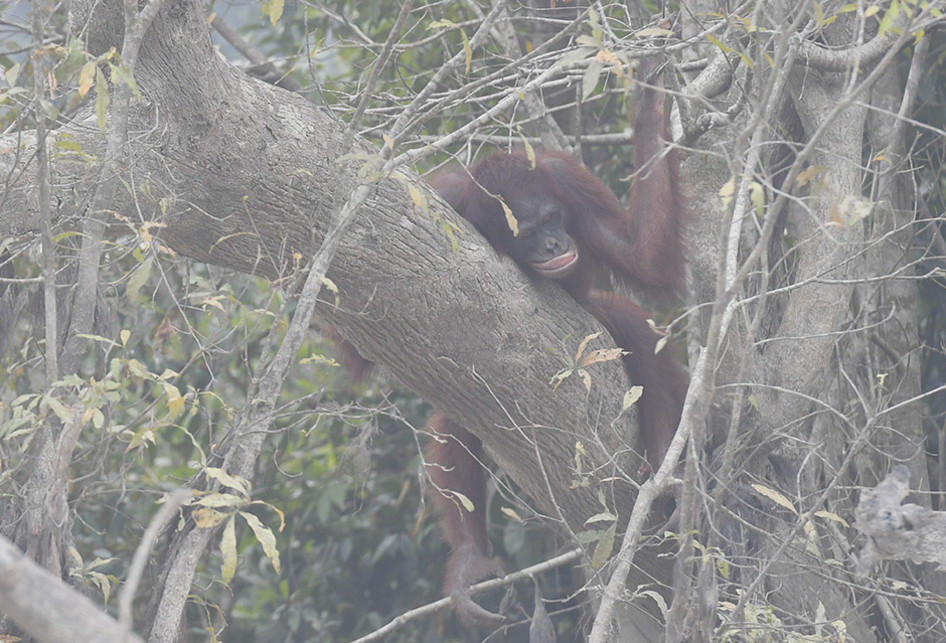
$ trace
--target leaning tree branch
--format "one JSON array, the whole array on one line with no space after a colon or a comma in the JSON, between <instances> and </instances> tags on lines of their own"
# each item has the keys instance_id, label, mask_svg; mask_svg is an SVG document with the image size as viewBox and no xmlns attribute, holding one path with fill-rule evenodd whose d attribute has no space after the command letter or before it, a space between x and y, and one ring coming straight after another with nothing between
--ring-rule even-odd
<instances>
[{"instance_id":1,"label":"leaning tree branch","mask_svg":"<svg viewBox=\"0 0 946 643\"><path fill-rule=\"evenodd\" d=\"M42 643L60 643L64 641L82 641L90 643L113 643L125 641L129 643L144 643L136 634L126 634L120 624L106 614L89 599L76 591L29 559L10 541L0 535L0 611L8 616L31 636Z\"/></svg>"},{"instance_id":2,"label":"leaning tree branch","mask_svg":"<svg viewBox=\"0 0 946 643\"><path fill-rule=\"evenodd\" d=\"M856 67L863 69L870 67L893 48L899 49L902 35L920 32L944 23L946 17L931 16L931 10L935 8L935 3L931 3L915 18L911 18L904 9L891 27L883 33L862 44L844 48L830 49L799 35L798 42L800 49L799 61L825 72L846 72Z\"/></svg>"},{"instance_id":3,"label":"leaning tree branch","mask_svg":"<svg viewBox=\"0 0 946 643\"><path fill-rule=\"evenodd\" d=\"M474 431L503 470L548 514L561 514L576 531L595 510L599 490L614 485L620 515L627 516L635 495L632 477L640 461L631 451L636 435L636 415L620 411L627 381L619 362L595 364L591 391L573 378L553 390L549 383L583 339L601 327L554 285L531 282L510 261L500 260L487 243L425 188L415 172L392 168L412 155L384 163L380 154L356 138L354 162L344 162L344 127L323 110L295 95L251 79L214 54L202 6L183 0L158 12L142 43L135 76L146 99L130 109L130 132L123 151L130 186L146 180L160 205L116 189L108 208L133 220L162 221L161 241L181 255L288 283L294 280L297 256L312 257L326 238L339 207L340 186L364 186L366 199L353 201L351 225L340 238L327 277L339 287L339 297L320 302L320 313L368 358L383 364L408 387ZM60 154L51 164L53 202L76 203L75 195L94 194L99 170ZM27 181L12 185L0 215L0 233L35 233L36 195ZM79 0L73 7L79 18L88 15L89 51L102 52L121 43L113 28L95 23L98 12ZM0 170L8 176L30 176L22 161L38 143L28 133L8 149L0 143ZM104 158L102 137L86 122L62 128L89 158ZM589 474L588 485L574 486L572 465L578 443L587 447L581 456ZM190 588L191 561L166 577L164 585ZM195 529L195 547L173 555L200 556L211 536L209 530ZM173 628L177 605L158 620ZM233 454L234 474L243 471L244 455ZM527 89L562 71L555 69L540 75ZM118 0L106 0L102 13L115 12ZM423 194L423 204L412 199L409 186ZM267 419L264 407L253 419Z\"/></svg>"}]
</instances>

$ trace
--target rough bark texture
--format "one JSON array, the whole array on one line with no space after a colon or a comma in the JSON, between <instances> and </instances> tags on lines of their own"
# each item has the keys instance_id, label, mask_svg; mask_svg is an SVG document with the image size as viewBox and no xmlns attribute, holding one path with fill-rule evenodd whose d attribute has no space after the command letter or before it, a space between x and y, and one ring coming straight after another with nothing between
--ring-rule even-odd
<instances>
[{"instance_id":1,"label":"rough bark texture","mask_svg":"<svg viewBox=\"0 0 946 643\"><path fill-rule=\"evenodd\" d=\"M883 477L892 460L907 462L917 479L925 481L922 437L915 285L902 277L912 275L910 245L915 244L914 195L903 148L895 148L895 129L903 95L894 63L869 94L860 83L879 65L850 54L842 72L817 67L810 56L795 56L794 45L776 35L770 43L776 64L771 71L732 75L728 101L714 95L721 110L737 102L743 90L753 97L748 113L738 112L727 130L712 131L700 141L700 148L720 151L728 167L712 156L693 155L684 170L693 194L714 194L730 178L750 176L774 190L767 194L765 216L753 225L750 205L731 215L724 200L694 199L694 253L691 264L696 302L716 301L717 309L700 309L701 338L715 357L717 393L705 438L697 434L697 448L712 447L710 467L719 482L712 492L718 501L703 519L712 526L704 545L719 545L731 559L749 568L738 584L759 594L742 596L743 607L758 603L774 605L803 624L821 609L829 619L842 618L852 641L878 641L867 607L852 601L844 572L837 581L806 547L797 513L780 512L750 486L761 483L786 493L803 512L823 507L850 517L853 497L842 485L871 485ZM727 586L705 567L677 586L693 605L706 600L702 618L691 610L677 640L698 640L718 634L713 598ZM748 276L728 295L739 303L726 334L714 345L711 330L723 303L718 272L745 268ZM781 239L762 240L770 254L759 253L756 264L741 263L759 248L759 233L778 212L772 206L782 190L793 194L781 212L792 247L781 248ZM839 19L818 35L835 47L853 49L873 36L857 30L849 19ZM787 164L814 139L814 146L797 169L821 168L816 181L784 183ZM791 3L765 3L766 19L790 34L799 15ZM843 547L820 525L817 542L844 560ZM741 235L730 264L719 260L733 229ZM863 167L866 141L877 158L878 179ZM865 221L850 216L858 200L873 208ZM711 3L690 2L693 16L712 10ZM935 593L938 579L926 576L921 586ZM760 136L760 119L771 119L771 132ZM703 24L684 25L684 33L698 34ZM775 89L768 108L763 103L769 83ZM725 55L711 47L707 53L711 61ZM744 217L739 229L730 216Z\"/></svg>"},{"instance_id":2,"label":"rough bark texture","mask_svg":"<svg viewBox=\"0 0 946 643\"><path fill-rule=\"evenodd\" d=\"M40 568L7 539L0 537L0 603L3 607L3 615L12 618L35 640L44 643L60 643L64 641L82 641L92 643L112 643L125 640L129 643L141 643L142 639L132 633L125 638L121 626L103 612L89 599L73 590L57 577Z\"/></svg>"},{"instance_id":3,"label":"rough bark texture","mask_svg":"<svg viewBox=\"0 0 946 643\"><path fill-rule=\"evenodd\" d=\"M412 389L472 428L503 469L549 513L577 527L597 509L594 488L570 489L575 441L581 439L589 451L590 467L608 476L616 465L626 465L625 474L636 471L638 460L627 451L635 443L633 413L620 416L620 400L628 384L618 361L594 368L591 395L577 382L567 382L553 392L548 382L564 366L582 338L601 327L553 285L530 282L507 260L500 261L476 233L432 196L432 212L463 230L456 253L440 224L413 208L406 185L420 179L406 170L375 183L375 191L341 246L328 276L340 287L340 306L327 302L322 312L365 356L381 363ZM339 164L342 125L302 98L252 80L214 54L205 23L192 4L180 1L161 13L146 37L136 77L146 96L133 117L126 171L133 186L148 182L151 195L165 203L148 202L142 195L117 194L114 210L133 219L161 220L168 225L160 234L163 242L180 254L234 269L277 278L288 275L295 251L307 258L317 249L331 212L342 204L358 171L357 163ZM89 194L97 168L59 161L53 165L54 199L69 205L60 215L84 211L73 195ZM12 189L0 214L0 229L6 234L33 233L34 196L26 179ZM3 158L2 171L31 176L29 136ZM116 31L92 20L86 32L91 52L115 45ZM95 151L98 137L91 130L70 132L85 150ZM622 490L622 505L632 499Z\"/></svg>"},{"instance_id":4,"label":"rough bark texture","mask_svg":"<svg viewBox=\"0 0 946 643\"><path fill-rule=\"evenodd\" d=\"M840 72L798 53L799 44L830 43L822 55L862 45L865 33L852 34L847 14L813 34L801 32L811 9L784 2L759 4L767 54L782 64L771 67L760 57L750 73L736 55L711 47L709 67L737 74L705 81L696 107L715 99L721 113L747 96L771 98L733 110L736 115L699 141L715 155L693 156L684 168L694 213L692 229L693 345L711 358L704 389L696 418L681 506L680 534L696 534L702 551L684 538L675 586L676 640L709 640L720 633L721 598L772 612L794 627L808 627L817 617L844 620L849 638L862 642L878 640L849 563L849 531L814 520L814 510L825 509L849 520L854 508L849 488L882 480L892 457L907 461L919 487L925 487L918 394L916 295L912 282L893 278L909 274L915 195L904 173L905 147L890 146L901 94L893 65L873 90L852 98L851 63ZM598 478L633 479L639 460L628 451L636 442L634 414L620 415L620 399L628 384L619 363L596 365L590 394L575 380L552 391L548 380L568 363L580 341L600 326L553 285L529 280L431 195L429 215L414 207L406 188L421 179L404 169L371 183L374 191L341 245L328 276L341 288L337 307L330 296L320 312L368 358L378 361L424 398L470 428L502 467L549 517L575 530L598 508L597 484L573 485L575 445L580 440L588 454L581 467ZM299 97L246 77L215 55L198 5L172 1L158 16L143 45L136 75L146 100L135 107L123 177L135 191L117 193L113 209L132 220L163 221L162 241L181 255L291 283L292 267L317 251L331 218L352 192L366 161L343 156L372 150L361 142L345 150L344 124ZM36 232L32 155L36 142L25 135L0 142L0 172L13 178L0 206L0 233L30 235ZM53 164L53 198L61 224L85 213L100 170L60 154ZM119 4L75 2L72 23L85 26L91 52L120 44ZM715 196L732 176L766 183L768 200L758 223L749 204L735 214ZM815 135L817 144L796 169L827 168L803 186L773 178L775 163L757 150L790 146L796 156ZM782 257L754 254L771 217L783 214L793 246ZM658 640L660 626L633 616L621 623L623 635ZM864 196L871 181L869 220L844 221L845 203ZM86 128L65 129L89 154L100 150L100 137L91 121ZM865 141L890 160L876 176L864 169ZM779 509L752 484L779 490L798 511ZM634 497L630 484L610 488L621 516ZM793 146L784 145L783 113L800 126ZM690 2L689 19L713 14L715 4ZM455 250L441 222L448 221L463 231ZM734 567L724 579L715 566L717 553ZM189 554L198 557L207 540L199 533ZM717 277L721 270L744 276L732 285ZM928 641L941 635L927 612ZM690 24L684 32L702 37L705 24ZM779 211L773 206L783 191L793 193ZM166 582L187 585L193 576L185 573ZM721 319L730 312L730 324L718 335ZM927 515L912 506L908 517Z\"/></svg>"}]
</instances>

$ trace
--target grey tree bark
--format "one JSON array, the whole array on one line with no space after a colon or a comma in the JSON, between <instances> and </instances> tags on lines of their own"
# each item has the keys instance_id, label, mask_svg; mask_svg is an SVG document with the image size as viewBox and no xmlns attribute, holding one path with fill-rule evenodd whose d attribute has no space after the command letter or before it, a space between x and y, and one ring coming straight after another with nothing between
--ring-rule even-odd
<instances>
[{"instance_id":1,"label":"grey tree bark","mask_svg":"<svg viewBox=\"0 0 946 643\"><path fill-rule=\"evenodd\" d=\"M853 564L848 543L831 521L812 518L819 511L851 519L851 486L876 484L894 462L906 462L918 480L926 480L916 310L917 231L917 198L911 178L903 116L912 110L913 90L902 91L894 56L904 33L878 35L874 25L860 16L840 16L817 28L818 37L833 50L809 42L812 16L796 3L766 3L757 19L776 28L765 41L771 66L747 68L732 54L709 47L708 58L724 60L724 81L704 84L730 89L726 95L712 95L722 125L700 144L729 160L728 168L711 155L695 155L687 162L688 189L706 195L734 176L737 184L731 201L695 200L694 286L698 302L716 301L699 315L702 345L715 363L716 405L703 432L697 430L695 450L710 449L709 469L691 473L688 460L683 510L690 487L712 495L714 506L701 516L684 512L683 529L710 530L703 547L719 546L740 580L722 579L709 563L685 563L689 543L680 546L681 570L669 626L671 640L710 640L721 633L715 601L736 586L742 590L725 631L737 631L769 604L779 616L801 625L839 620L847 640L880 641L868 615L879 612L891 631L904 632L904 622L913 622L911 634L930 641L942 639L942 614L917 616L907 601L892 606L880 597L866 610L860 600L871 592L866 586L853 594L848 583ZM935 594L943 576L891 570L887 574L909 576L915 584ZM750 195L753 183L764 190L765 211L757 221ZM753 97L747 110L733 110L746 94ZM713 9L688 2L693 16ZM924 64L921 46L912 59L918 71ZM703 27L694 19L684 29L695 35ZM872 157L870 168L864 169L865 149ZM787 502L773 502L773 489Z\"/></svg>"},{"instance_id":2,"label":"grey tree bark","mask_svg":"<svg viewBox=\"0 0 946 643\"><path fill-rule=\"evenodd\" d=\"M917 640L943 640L943 616L932 596L943 576L887 567L873 585L854 576L852 520L857 488L883 480L892 461L905 462L924 486L916 302L917 204L904 125L916 93L898 77L894 56L912 37L935 22L928 12L900 16L899 28L882 35L864 11L840 14L831 23L817 17L811 3L759 2L754 30L740 21L700 23L718 3L686 2L681 52L694 60L679 101L684 143L697 143L684 168L693 207L690 352L695 382L675 453L687 446L675 530L680 535L676 569L627 537L629 558L655 576L666 604L667 640L707 641L770 626L834 633L861 642L880 640L871 620L879 613L890 632L909 624ZM146 99L132 105L121 167L126 186L111 197L109 208L137 223L160 221L162 242L181 255L277 280L305 298L319 289L301 286L307 257L332 258L327 276L339 287L339 299L322 297L319 309L365 356L379 362L420 395L471 428L506 473L526 491L549 520L574 533L598 509L597 490L603 483L623 520L637 497L636 425L633 415L620 412L627 381L616 362L594 366L591 391L571 379L553 391L548 382L598 324L553 286L526 279L427 191L429 213L411 199L406 186L423 184L405 167L379 174L386 158L359 140L350 145L344 125L304 99L247 78L214 53L200 5L182 0L161 8L144 36L134 74ZM60 531L73 425L45 429L34 445L43 466L23 485L39 493L35 521L4 520L3 530L34 555L45 547L44 564L59 575ZM39 232L34 136L23 134L0 142L0 174L13 178L0 203L0 234L30 236ZM190 526L171 543L152 611L151 640L173 640L196 564L213 533ZM250 478L287 362L283 354L265 372L253 401L235 422L224 458L232 473ZM50 164L55 223L66 227L87 216L102 177L101 169L60 153ZM117 2L73 2L73 24L80 25L92 53L122 45L122 11ZM662 627L623 593L606 598L629 608L595 629L610 640L662 640ZM91 115L87 123L63 128L88 154L106 155ZM926 612L918 616L884 579L899 576L912 582ZM328 230L351 209L334 255L318 254ZM578 441L591 485L572 485ZM697 47L711 35L733 45ZM454 248L445 221L463 232ZM917 46L912 63L922 69L923 51ZM25 515L30 508L18 505L4 515Z\"/></svg>"},{"instance_id":3,"label":"grey tree bark","mask_svg":"<svg viewBox=\"0 0 946 643\"><path fill-rule=\"evenodd\" d=\"M639 459L630 449L636 432L633 409L622 413L621 401L628 384L618 362L595 365L590 393L575 377L553 390L549 383L585 336L601 330L596 321L553 286L529 281L509 260L499 260L479 235L428 192L430 212L425 214L412 201L406 187L421 184L418 175L401 168L386 176L371 176L373 157L358 163L342 156L372 151L362 141L346 150L344 125L302 98L251 79L221 59L213 49L200 3L179 1L162 8L144 35L134 75L145 99L131 106L122 178L131 189L114 192L108 209L137 222L161 222L160 241L181 255L292 284L298 276L296 254L309 258L320 246L332 218L358 186L369 193L341 241L327 275L339 288L338 305L330 295L320 303L320 313L367 357L382 364L410 388L472 429L505 472L529 494L550 521L572 532L598 511L597 484L573 485L576 443L583 444L583 466L589 481L609 479L610 496L623 515L632 502ZM190 528L171 544L166 560L163 592L175 594L167 603L159 590L152 610L151 641L174 640L194 567L210 537L209 530ZM5 194L0 214L0 233L24 237L36 234L35 137L23 133L2 155L0 173L19 178ZM50 164L54 224L62 226L88 214L101 177L99 168L60 154ZM72 3L72 24L81 25L89 52L97 53L122 45L121 10L117 3ZM247 410L235 424L234 448L244 455L227 456L233 474L251 478L263 424L270 416L265 405ZM104 156L101 138L91 115L83 125L58 130L45 144L51 148L59 137L70 136L87 155ZM23 545L37 534L25 534L15 521L6 524ZM457 226L461 236L454 249L442 222ZM42 452L37 458L69 458L70 448ZM44 478L43 487L65 488L65 477L52 484Z\"/></svg>"}]
</instances>

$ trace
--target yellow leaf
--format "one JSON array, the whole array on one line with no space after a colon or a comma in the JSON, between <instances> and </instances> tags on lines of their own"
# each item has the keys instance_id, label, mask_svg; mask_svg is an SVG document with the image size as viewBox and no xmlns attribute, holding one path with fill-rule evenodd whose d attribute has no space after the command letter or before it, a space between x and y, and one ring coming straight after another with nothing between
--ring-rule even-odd
<instances>
[{"instance_id":1,"label":"yellow leaf","mask_svg":"<svg viewBox=\"0 0 946 643\"><path fill-rule=\"evenodd\" d=\"M232 494L214 492L195 499L192 503L203 507L215 509L220 508L227 509L241 507L246 504L245 499Z\"/></svg>"},{"instance_id":2,"label":"yellow leaf","mask_svg":"<svg viewBox=\"0 0 946 643\"><path fill-rule=\"evenodd\" d=\"M523 519L519 515L513 508L505 506L501 508L501 512L508 517L520 523L524 523Z\"/></svg>"},{"instance_id":3,"label":"yellow leaf","mask_svg":"<svg viewBox=\"0 0 946 643\"><path fill-rule=\"evenodd\" d=\"M529 142L525 137L521 137L522 142L528 159L530 163L530 169L534 170L536 166L536 157L535 150Z\"/></svg>"},{"instance_id":4,"label":"yellow leaf","mask_svg":"<svg viewBox=\"0 0 946 643\"><path fill-rule=\"evenodd\" d=\"M240 514L251 528L261 545L265 554L270 560L276 573L280 573L280 567L279 554L276 545L276 539L272 531L267 527L253 514L246 512L240 512Z\"/></svg>"},{"instance_id":5,"label":"yellow leaf","mask_svg":"<svg viewBox=\"0 0 946 643\"><path fill-rule=\"evenodd\" d=\"M826 511L818 511L813 514L817 517L832 521L837 522L845 527L851 526L845 520L835 513Z\"/></svg>"},{"instance_id":6,"label":"yellow leaf","mask_svg":"<svg viewBox=\"0 0 946 643\"><path fill-rule=\"evenodd\" d=\"M512 232L514 237L517 237L519 233L518 221L506 203L501 198L499 201L503 209L508 226Z\"/></svg>"},{"instance_id":7,"label":"yellow leaf","mask_svg":"<svg viewBox=\"0 0 946 643\"><path fill-rule=\"evenodd\" d=\"M84 98L89 91L90 91L95 80L95 76L96 66L94 62L90 61L83 65L79 75L78 88L79 95Z\"/></svg>"},{"instance_id":8,"label":"yellow leaf","mask_svg":"<svg viewBox=\"0 0 946 643\"><path fill-rule=\"evenodd\" d=\"M151 379L152 375L137 359L129 359L126 365L128 371L130 375L139 377L143 379Z\"/></svg>"},{"instance_id":9,"label":"yellow leaf","mask_svg":"<svg viewBox=\"0 0 946 643\"><path fill-rule=\"evenodd\" d=\"M611 348L609 349L597 349L593 351L586 356L580 359L578 365L581 367L589 366L596 363L612 361L622 356L627 352L620 348Z\"/></svg>"},{"instance_id":10,"label":"yellow leaf","mask_svg":"<svg viewBox=\"0 0 946 643\"><path fill-rule=\"evenodd\" d=\"M750 183L750 202L755 206L757 217L762 218L765 201L765 195L763 186L759 183L754 181Z\"/></svg>"},{"instance_id":11,"label":"yellow leaf","mask_svg":"<svg viewBox=\"0 0 946 643\"><path fill-rule=\"evenodd\" d=\"M162 383L167 397L167 403L170 416L173 418L177 417L184 409L186 401L176 386L165 382L166 383Z\"/></svg>"},{"instance_id":12,"label":"yellow leaf","mask_svg":"<svg viewBox=\"0 0 946 643\"><path fill-rule=\"evenodd\" d=\"M723 209L728 209L735 191L735 178L733 175L720 189L718 194L722 202Z\"/></svg>"},{"instance_id":13,"label":"yellow leaf","mask_svg":"<svg viewBox=\"0 0 946 643\"><path fill-rule=\"evenodd\" d=\"M472 513L475 509L475 505L468 497L461 493L453 490L443 490L442 492L460 503L466 511Z\"/></svg>"},{"instance_id":14,"label":"yellow leaf","mask_svg":"<svg viewBox=\"0 0 946 643\"><path fill-rule=\"evenodd\" d=\"M793 504L781 493L772 489L759 484L751 484L752 488L759 494L768 498L777 504L791 511L797 515L797 511Z\"/></svg>"},{"instance_id":15,"label":"yellow leaf","mask_svg":"<svg viewBox=\"0 0 946 643\"><path fill-rule=\"evenodd\" d=\"M228 518L228 514L222 513L212 509L204 507L198 507L191 513L198 528L210 528L218 525Z\"/></svg>"},{"instance_id":16,"label":"yellow leaf","mask_svg":"<svg viewBox=\"0 0 946 643\"><path fill-rule=\"evenodd\" d=\"M718 48L727 53L732 53L733 49L724 44L714 36L707 32L706 36L709 41Z\"/></svg>"},{"instance_id":17,"label":"yellow leaf","mask_svg":"<svg viewBox=\"0 0 946 643\"><path fill-rule=\"evenodd\" d=\"M408 190L413 204L421 213L425 215L429 214L428 200L425 194L422 193L420 189L413 185L408 185Z\"/></svg>"},{"instance_id":18,"label":"yellow leaf","mask_svg":"<svg viewBox=\"0 0 946 643\"><path fill-rule=\"evenodd\" d=\"M639 386L633 386L625 393L622 402L622 413L626 411L641 398L643 391L643 387Z\"/></svg>"},{"instance_id":19,"label":"yellow leaf","mask_svg":"<svg viewBox=\"0 0 946 643\"><path fill-rule=\"evenodd\" d=\"M802 526L806 536L806 550L813 555L820 559L824 557L823 556L818 540L818 536L816 526L813 521L809 520Z\"/></svg>"},{"instance_id":20,"label":"yellow leaf","mask_svg":"<svg viewBox=\"0 0 946 643\"><path fill-rule=\"evenodd\" d=\"M96 87L96 92L95 109L97 124L101 131L105 130L109 104L109 96L108 83L103 73L100 68L95 67Z\"/></svg>"},{"instance_id":21,"label":"yellow leaf","mask_svg":"<svg viewBox=\"0 0 946 643\"><path fill-rule=\"evenodd\" d=\"M339 291L337 285L333 281L323 274L318 277L319 278L323 286L332 293L335 297L335 305L338 306L339 304Z\"/></svg>"},{"instance_id":22,"label":"yellow leaf","mask_svg":"<svg viewBox=\"0 0 946 643\"><path fill-rule=\"evenodd\" d=\"M825 166L813 165L800 172L796 179L796 184L803 187L817 178L824 178L820 175L825 174L829 171Z\"/></svg>"},{"instance_id":23,"label":"yellow leaf","mask_svg":"<svg viewBox=\"0 0 946 643\"><path fill-rule=\"evenodd\" d=\"M575 360L578 361L581 357L589 342L595 339L601 335L601 332L597 332L589 335L584 338L579 345L579 346L575 355Z\"/></svg>"},{"instance_id":24,"label":"yellow leaf","mask_svg":"<svg viewBox=\"0 0 946 643\"><path fill-rule=\"evenodd\" d=\"M88 575L92 582L94 584L99 588L103 595L103 604L107 604L110 596L111 585L108 576L99 572L90 572Z\"/></svg>"},{"instance_id":25,"label":"yellow leaf","mask_svg":"<svg viewBox=\"0 0 946 643\"><path fill-rule=\"evenodd\" d=\"M661 352L669 341L669 338L666 334L659 339L655 345L654 352L655 355Z\"/></svg>"},{"instance_id":26,"label":"yellow leaf","mask_svg":"<svg viewBox=\"0 0 946 643\"><path fill-rule=\"evenodd\" d=\"M592 384L591 378L589 374L586 370L582 369L578 369L577 372L581 378L586 390L590 392Z\"/></svg>"},{"instance_id":27,"label":"yellow leaf","mask_svg":"<svg viewBox=\"0 0 946 643\"><path fill-rule=\"evenodd\" d=\"M882 18L878 27L878 36L883 37L895 25L900 13L900 4L897 0L893 0L890 4L889 8Z\"/></svg>"},{"instance_id":28,"label":"yellow leaf","mask_svg":"<svg viewBox=\"0 0 946 643\"><path fill-rule=\"evenodd\" d=\"M207 306L212 306L224 311L226 310L220 302L223 296L215 296L213 297L205 297L200 301L200 305L206 310Z\"/></svg>"},{"instance_id":29,"label":"yellow leaf","mask_svg":"<svg viewBox=\"0 0 946 643\"><path fill-rule=\"evenodd\" d=\"M472 51L469 40L465 31L466 30L461 29L460 32L462 38L465 56L465 75L469 75L471 69L472 55Z\"/></svg>"},{"instance_id":30,"label":"yellow leaf","mask_svg":"<svg viewBox=\"0 0 946 643\"><path fill-rule=\"evenodd\" d=\"M235 532L235 515L227 521L223 531L220 544L220 548L222 560L221 567L221 575L224 583L229 583L235 574L237 562L237 544Z\"/></svg>"},{"instance_id":31,"label":"yellow leaf","mask_svg":"<svg viewBox=\"0 0 946 643\"><path fill-rule=\"evenodd\" d=\"M275 27L284 10L284 0L268 0L262 4L262 15L266 16L270 19L271 25Z\"/></svg>"},{"instance_id":32,"label":"yellow leaf","mask_svg":"<svg viewBox=\"0 0 946 643\"><path fill-rule=\"evenodd\" d=\"M209 478L217 481L225 487L233 489L245 497L249 497L249 482L239 477L231 475L222 469L214 467L208 467L204 469L205 475Z\"/></svg>"},{"instance_id":33,"label":"yellow leaf","mask_svg":"<svg viewBox=\"0 0 946 643\"><path fill-rule=\"evenodd\" d=\"M555 374L550 381L550 385L552 385L554 390L573 373L573 369L564 369Z\"/></svg>"}]
</instances>

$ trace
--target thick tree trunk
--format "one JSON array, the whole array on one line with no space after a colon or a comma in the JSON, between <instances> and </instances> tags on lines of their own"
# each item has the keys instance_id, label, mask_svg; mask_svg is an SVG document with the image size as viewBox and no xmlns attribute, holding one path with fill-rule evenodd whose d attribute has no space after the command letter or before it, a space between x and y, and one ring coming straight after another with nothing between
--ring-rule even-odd
<instances>
[{"instance_id":1,"label":"thick tree trunk","mask_svg":"<svg viewBox=\"0 0 946 643\"><path fill-rule=\"evenodd\" d=\"M868 101L883 114L896 114L901 96L892 65L873 91L853 94L871 67L849 82L858 57L840 71L819 60L800 35L810 16L787 2L765 4L772 67L761 60L751 73L733 52L711 47L697 106L732 88L720 114L749 96L759 97L701 140L703 149L721 148L728 165L709 155L690 159L684 169L695 212L692 225L693 353L706 361L680 503L680 553L671 618L676 640L711 640L727 611L720 599L738 601L733 627L747 626L743 613L775 613L788 624L843 620L849 637L864 642L876 640L848 559L849 544L835 523L814 520L818 508L848 519L854 505L848 488L882 480L891 457L908 462L916 480L925 480L918 404L916 292L908 279L915 195L898 170L908 147L885 116L869 116ZM297 289L297 269L319 250L332 221L356 192L367 189L327 273L340 292L323 298L320 313L363 353L479 436L501 467L552 520L575 533L600 507L597 495L602 479L622 520L637 496L636 418L619 407L628 382L618 362L592 366L590 392L574 377L553 391L551 376L568 366L581 339L601 328L554 285L528 280L428 191L429 211L409 196L408 185L423 186L419 177L406 167L381 177L381 154L361 140L349 145L344 123L297 96L250 79L215 55L199 3L170 0L146 34L135 73L146 99L134 106L121 177L132 190L118 190L110 208L133 222L161 222L160 241L181 255L266 277ZM0 172L13 178L0 208L0 235L34 235L38 229L33 157L37 142L27 134L0 140ZM87 214L101 169L60 151L52 165L53 200L61 226ZM74 1L72 23L84 26L90 52L121 46L120 4ZM65 507L43 505L48 477L64 490L66 477L47 467L34 476L35 547L61 550ZM193 529L168 548L181 567L166 566L166 584L187 585L211 533ZM818 39L860 51L865 32L851 36L843 15L819 29ZM101 137L91 117L83 126L62 128L88 155L103 157ZM155 640L172 640L176 632L166 627L182 609L186 591L157 607ZM634 615L621 622L623 634L656 641L660 626ZM798 164L775 180L768 149L788 148ZM259 431L229 463L246 476L263 433ZM864 141L885 152L879 178L864 173ZM784 145L776 119L787 112L803 126L792 146ZM765 256L780 228L782 218L793 245L785 256ZM669 588L668 564L646 553L636 558ZM266 423L271 413L250 403L236 424ZM747 197L754 181L766 184L768 200L758 213ZM866 184L873 179L868 219L857 219ZM737 186L734 204L716 196L732 177ZM575 485L576 456L594 479ZM715 562L734 563L732 575L721 576ZM705 25L686 25L687 34L702 36ZM68 457L69 441L59 440L58 458ZM53 451L44 433L33 448ZM693 2L688 17L710 15ZM795 510L771 501L777 490ZM801 182L798 174L821 168Z\"/></svg>"},{"instance_id":2,"label":"thick tree trunk","mask_svg":"<svg viewBox=\"0 0 946 643\"><path fill-rule=\"evenodd\" d=\"M621 400L628 383L618 360L593 367L590 394L575 377L554 390L548 383L585 337L601 327L555 286L529 281L509 260L501 260L475 232L431 194L429 215L413 205L406 188L420 179L407 169L390 176L369 180L373 192L341 244L328 275L339 288L339 304L327 300L321 311L365 356L384 365L408 386L475 432L506 473L527 492L544 512L576 531L599 508L596 485L573 485L576 442L584 445L585 470L613 480L633 480L641 461L627 449L635 443L634 412L621 414ZM341 149L344 126L300 97L249 78L223 61L213 50L200 4L178 1L160 12L145 38L135 76L146 98L133 109L124 177L130 186L148 185L148 195L117 193L112 209L134 221L162 221L161 240L178 254L275 279L291 279L297 252L306 260L318 247L330 220L357 183L360 161L341 161L341 154L371 149L358 141L355 150ZM67 205L58 215L84 214L87 204L80 199L91 193L99 169L60 158L52 164L54 200ZM2 234L35 234L36 196L25 179L9 192L0 216ZM117 30L106 19L85 21L84 4L74 2L75 23L85 25L90 52L115 47ZM31 176L32 141L27 134L2 159L1 172ZM87 129L65 128L55 136L70 135L89 154L101 153L94 124ZM632 486L620 483L614 491L615 502L626 510L634 498ZM121 14L117 3L99 3L95 19ZM454 248L442 222L457 226L460 232Z\"/></svg>"}]
</instances>

